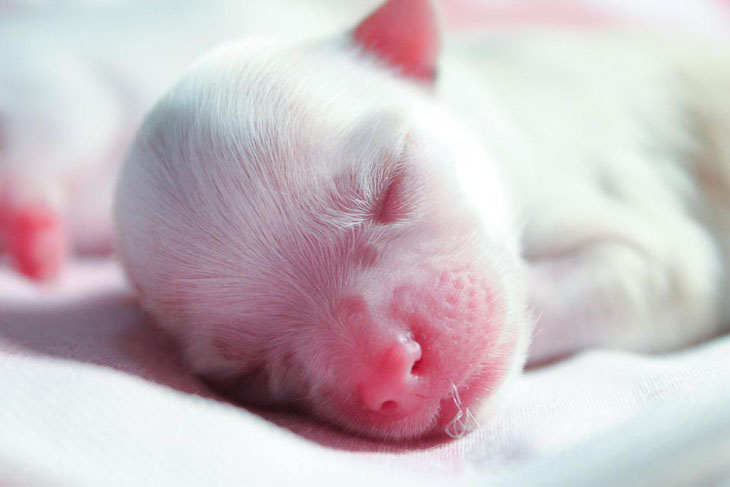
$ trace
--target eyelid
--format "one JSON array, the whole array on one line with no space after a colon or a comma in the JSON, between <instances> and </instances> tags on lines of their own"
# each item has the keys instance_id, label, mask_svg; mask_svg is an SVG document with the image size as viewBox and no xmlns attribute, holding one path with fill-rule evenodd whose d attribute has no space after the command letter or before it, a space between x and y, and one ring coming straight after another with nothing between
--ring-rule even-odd
<instances>
[{"instance_id":1,"label":"eyelid","mask_svg":"<svg viewBox=\"0 0 730 487\"><path fill-rule=\"evenodd\" d=\"M404 180L405 176L404 171L397 171L391 178L381 197L379 198L374 215L374 220L379 223L384 224L389 224L394 223L402 219L407 212L405 197L405 184Z\"/></svg>"},{"instance_id":2,"label":"eyelid","mask_svg":"<svg viewBox=\"0 0 730 487\"><path fill-rule=\"evenodd\" d=\"M413 147L416 142L412 133L406 132L401 134L397 145L390 148L381 158L380 165L382 171L381 180L385 182L376 199L373 214L373 220L378 223L386 225L396 223L409 217L414 209L414 195L409 192L413 185L414 161L412 159L415 152Z\"/></svg>"}]
</instances>

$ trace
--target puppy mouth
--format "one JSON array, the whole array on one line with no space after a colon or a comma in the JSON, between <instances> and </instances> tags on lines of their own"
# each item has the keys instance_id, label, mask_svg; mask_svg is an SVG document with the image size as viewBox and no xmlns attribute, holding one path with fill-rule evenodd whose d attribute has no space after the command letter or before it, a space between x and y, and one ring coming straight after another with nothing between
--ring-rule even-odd
<instances>
[{"instance_id":1,"label":"puppy mouth","mask_svg":"<svg viewBox=\"0 0 730 487\"><path fill-rule=\"evenodd\" d=\"M491 385L487 374L478 373L468 379L459 386L452 383L448 394L439 399L433 398L434 406L419 412L404 416L396 423L386 426L387 436L396 441L406 441L445 436L455 439L460 438L479 427L477 416L477 407L490 393Z\"/></svg>"},{"instance_id":2,"label":"puppy mouth","mask_svg":"<svg viewBox=\"0 0 730 487\"><path fill-rule=\"evenodd\" d=\"M367 438L397 442L406 442L446 436L456 440L480 426L476 417L476 407L491 391L493 383L489 375L481 372L472 375L460 385L452 384L447 394L443 396L421 396L426 399L430 399L429 405L420 410L386 415L370 413L365 417L358 415L339 415L339 423L344 429ZM349 416L349 420L344 419Z\"/></svg>"}]
</instances>

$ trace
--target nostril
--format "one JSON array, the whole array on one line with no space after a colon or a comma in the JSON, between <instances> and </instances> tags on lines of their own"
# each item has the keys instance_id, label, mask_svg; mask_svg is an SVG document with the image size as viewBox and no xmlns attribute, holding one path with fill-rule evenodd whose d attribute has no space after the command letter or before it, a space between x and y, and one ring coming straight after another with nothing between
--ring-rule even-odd
<instances>
[{"instance_id":1,"label":"nostril","mask_svg":"<svg viewBox=\"0 0 730 487\"><path fill-rule=\"evenodd\" d=\"M416 394L420 381L418 375L422 353L420 345L407 336L402 336L395 345L391 346L382 353L364 380L360 384L360 397L364 406L373 411L387 413L412 409L419 401L421 396Z\"/></svg>"},{"instance_id":2,"label":"nostril","mask_svg":"<svg viewBox=\"0 0 730 487\"><path fill-rule=\"evenodd\" d=\"M387 400L382 404L380 409L385 412L394 411L398 409L398 403L395 401L391 400Z\"/></svg>"},{"instance_id":3,"label":"nostril","mask_svg":"<svg viewBox=\"0 0 730 487\"><path fill-rule=\"evenodd\" d=\"M419 359L414 362L411 368L410 373L412 375L416 376L421 375L422 369L422 360Z\"/></svg>"}]
</instances>

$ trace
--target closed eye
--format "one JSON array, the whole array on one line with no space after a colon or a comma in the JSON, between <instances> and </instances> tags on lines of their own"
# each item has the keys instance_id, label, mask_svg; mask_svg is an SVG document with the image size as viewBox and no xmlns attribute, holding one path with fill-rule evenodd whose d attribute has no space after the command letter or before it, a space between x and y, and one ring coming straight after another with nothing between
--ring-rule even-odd
<instances>
[{"instance_id":1,"label":"closed eye","mask_svg":"<svg viewBox=\"0 0 730 487\"><path fill-rule=\"evenodd\" d=\"M407 213L405 193L405 177L403 173L399 172L393 178L388 186L379 202L373 218L376 222L383 224L390 224L402 220Z\"/></svg>"}]
</instances>

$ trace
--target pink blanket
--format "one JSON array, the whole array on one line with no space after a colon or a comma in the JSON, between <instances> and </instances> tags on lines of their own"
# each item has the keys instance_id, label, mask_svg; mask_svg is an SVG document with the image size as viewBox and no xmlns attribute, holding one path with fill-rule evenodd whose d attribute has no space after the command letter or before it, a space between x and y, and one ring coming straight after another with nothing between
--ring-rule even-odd
<instances>
[{"instance_id":1,"label":"pink blanket","mask_svg":"<svg viewBox=\"0 0 730 487\"><path fill-rule=\"evenodd\" d=\"M508 391L494 419L459 441L429 441L406 445L392 445L357 438L295 415L247 410L229 403L186 372L169 340L149 325L113 260L77 261L59 283L39 288L3 270L0 274L0 485L344 485L486 485L660 483L714 482L730 475L730 337L722 337L692 349L664 356L645 356L617 351L591 350L557 364L530 371ZM585 26L613 25L617 19L641 24L660 21L679 28L700 28L716 36L730 31L730 15L722 3L666 1L629 2L624 0L571 2L532 1L498 2L452 0L445 14L451 26L461 29L516 23L553 23Z\"/></svg>"}]
</instances>

